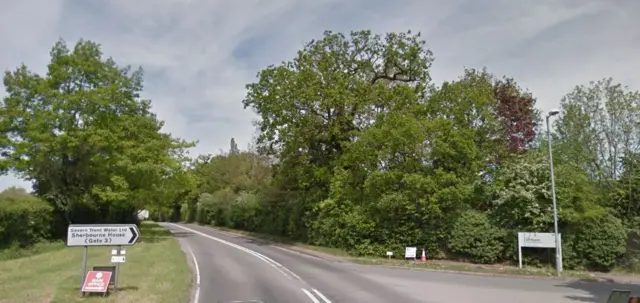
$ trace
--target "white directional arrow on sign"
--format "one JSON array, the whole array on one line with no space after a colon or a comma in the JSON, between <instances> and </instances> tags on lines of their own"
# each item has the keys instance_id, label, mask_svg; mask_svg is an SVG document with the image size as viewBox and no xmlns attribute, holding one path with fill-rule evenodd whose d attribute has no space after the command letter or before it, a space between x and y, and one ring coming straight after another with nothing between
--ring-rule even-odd
<instances>
[{"instance_id":1,"label":"white directional arrow on sign","mask_svg":"<svg viewBox=\"0 0 640 303\"><path fill-rule=\"evenodd\" d=\"M134 245L140 236L140 232L138 228L135 224L85 224L80 225L69 225L67 237L67 246L129 246Z\"/></svg>"}]
</instances>

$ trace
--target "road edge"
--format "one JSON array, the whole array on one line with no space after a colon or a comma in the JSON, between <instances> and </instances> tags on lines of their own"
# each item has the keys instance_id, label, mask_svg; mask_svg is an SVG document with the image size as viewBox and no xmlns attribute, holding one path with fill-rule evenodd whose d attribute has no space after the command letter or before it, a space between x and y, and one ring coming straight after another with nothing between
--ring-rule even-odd
<instances>
[{"instance_id":1,"label":"road edge","mask_svg":"<svg viewBox=\"0 0 640 303\"><path fill-rule=\"evenodd\" d=\"M331 255L326 253L318 252L293 245L281 243L274 241L259 238L243 234L217 228L213 226L196 224L190 223L185 224L199 227L208 228L231 237L238 238L242 238L249 239L255 241L259 241L267 243L271 246L293 253L295 253L334 263L349 263L358 264L353 262L352 262L347 258Z\"/></svg>"},{"instance_id":2,"label":"road edge","mask_svg":"<svg viewBox=\"0 0 640 303\"><path fill-rule=\"evenodd\" d=\"M198 299L199 286L197 283L198 272L196 268L196 265L192 259L191 254L191 249L186 240L175 236L174 231L170 227L172 223L166 222L157 222L157 224L165 229L170 232L172 236L179 244L187 263L189 266L192 274L191 277L191 284L189 298L189 303L200 303L196 300Z\"/></svg>"},{"instance_id":3,"label":"road edge","mask_svg":"<svg viewBox=\"0 0 640 303\"><path fill-rule=\"evenodd\" d=\"M613 283L634 284L639 282L640 278L631 279L623 277L593 277L587 278L547 276L537 275L526 275L501 273L463 271L415 267L378 264L364 264L356 262L349 258L335 256L320 252L313 251L308 249L289 244L285 244L274 241L259 238L248 235L227 230L220 229L213 226L188 223L187 224L211 229L226 235L233 237L250 239L256 241L260 241L265 242L274 247L282 249L291 252L319 259L325 261L335 263L348 263L351 265L366 267L379 267L409 270L415 270L464 275L494 277L498 277L517 278L537 280L551 280L567 282L585 282L608 283Z\"/></svg>"}]
</instances>

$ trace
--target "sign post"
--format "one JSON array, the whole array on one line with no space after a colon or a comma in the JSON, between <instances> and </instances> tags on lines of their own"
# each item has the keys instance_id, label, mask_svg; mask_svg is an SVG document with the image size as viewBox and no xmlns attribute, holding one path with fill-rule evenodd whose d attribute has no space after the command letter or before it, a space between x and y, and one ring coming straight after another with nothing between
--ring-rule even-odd
<instances>
[{"instance_id":1,"label":"sign post","mask_svg":"<svg viewBox=\"0 0 640 303\"><path fill-rule=\"evenodd\" d=\"M103 297L107 293L110 279L111 279L111 272L107 271L89 271L81 287L81 291L83 292L99 293L103 293Z\"/></svg>"},{"instance_id":2,"label":"sign post","mask_svg":"<svg viewBox=\"0 0 640 303\"><path fill-rule=\"evenodd\" d=\"M518 232L518 254L519 268L522 268L522 247L545 248L556 248L555 237L555 233L544 233ZM560 259L558 263L556 263L560 265L557 270L561 272L563 271L562 266L562 248L561 234L558 234L558 241L560 249L558 253Z\"/></svg>"},{"instance_id":3,"label":"sign post","mask_svg":"<svg viewBox=\"0 0 640 303\"><path fill-rule=\"evenodd\" d=\"M81 296L83 293L82 288L84 284L86 269L86 261L87 259L88 247L84 245L83 252L82 271L80 287Z\"/></svg>"},{"instance_id":4,"label":"sign post","mask_svg":"<svg viewBox=\"0 0 640 303\"><path fill-rule=\"evenodd\" d=\"M389 260L390 260L393 255L393 252L391 251L387 251L386 254Z\"/></svg>"},{"instance_id":5,"label":"sign post","mask_svg":"<svg viewBox=\"0 0 640 303\"><path fill-rule=\"evenodd\" d=\"M135 224L71 224L68 227L66 246L71 247L84 247L82 266L81 294L84 294L83 287L86 282L86 275L87 252L89 246L117 246L119 252L122 246L131 246L135 244L139 238L140 232L138 228ZM116 269L115 278L116 281L114 289L116 289L118 274Z\"/></svg>"},{"instance_id":6,"label":"sign post","mask_svg":"<svg viewBox=\"0 0 640 303\"><path fill-rule=\"evenodd\" d=\"M416 256L417 248L415 247L405 247L405 259L414 259L414 261L416 260Z\"/></svg>"},{"instance_id":7,"label":"sign post","mask_svg":"<svg viewBox=\"0 0 640 303\"><path fill-rule=\"evenodd\" d=\"M118 279L120 272L120 263L125 263L126 259L126 255L125 257L126 251L121 247L123 246L118 246L117 248L112 250L111 263L115 263L116 264L115 269L115 275L114 290L117 291Z\"/></svg>"}]
</instances>

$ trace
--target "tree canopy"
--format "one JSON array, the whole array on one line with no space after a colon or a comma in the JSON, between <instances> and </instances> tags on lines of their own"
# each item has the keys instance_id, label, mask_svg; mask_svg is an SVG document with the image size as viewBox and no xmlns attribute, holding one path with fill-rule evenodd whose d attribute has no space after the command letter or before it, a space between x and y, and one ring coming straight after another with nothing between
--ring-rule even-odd
<instances>
[{"instance_id":1,"label":"tree canopy","mask_svg":"<svg viewBox=\"0 0 640 303\"><path fill-rule=\"evenodd\" d=\"M430 70L434 57L418 33L408 32L377 35L369 31L352 32L347 35L328 31L321 39L310 41L289 61L267 67L259 73L255 82L248 84L244 105L260 116L255 151L244 152L243 161L234 152L201 162L196 174L222 187L201 187L197 220L204 223L271 233L319 245L338 247L359 255L383 255L388 249L400 253L404 246L415 245L426 247L431 256L485 263L516 261L516 233L520 231L552 232L553 223L546 135L534 95L508 76L496 76L486 69L464 69L458 79L441 83L432 83ZM561 114L554 122L553 135L559 214L566 268L609 269L630 257L626 248L628 236L636 229L638 168L639 100L636 93L606 78L589 86L578 85L560 101ZM240 167L254 165L256 160L270 171L270 179L259 178ZM528 263L545 262L545 252L524 250ZM248 188L243 185L265 180L262 186Z\"/></svg>"},{"instance_id":2,"label":"tree canopy","mask_svg":"<svg viewBox=\"0 0 640 303\"><path fill-rule=\"evenodd\" d=\"M112 58L104 58L97 43L82 40L70 51L63 41L53 47L47 75L37 75L24 66L5 74L4 83L8 94L0 108L2 170L14 172L34 183L34 196L46 203L36 205L51 212L58 225L83 222L119 222L134 220L135 209L149 208L157 219L183 220L270 234L318 245L340 248L357 255L381 256L390 249L399 254L408 245L426 247L430 257L489 263L516 261L516 232L552 232L553 224L547 138L534 93L520 86L515 78L491 73L487 68L464 68L459 78L435 84L429 73L434 57L419 34L411 31L379 35L365 30L346 34L328 31L319 39L309 41L291 60L265 67L249 85L242 105L258 115L256 139L248 149L240 149L235 138L229 138L229 152L187 159L184 150L195 145L161 132L163 123L150 111L150 101L141 99L143 72L118 66ZM559 221L566 268L611 269L617 266L636 266L637 254L633 244L640 226L640 93L606 78L583 85L579 84L560 100L560 115L553 118L552 139ZM546 251L525 249L527 264L548 263ZM24 203L0 195L0 205Z\"/></svg>"},{"instance_id":3,"label":"tree canopy","mask_svg":"<svg viewBox=\"0 0 640 303\"><path fill-rule=\"evenodd\" d=\"M2 166L11 170L21 177L34 183L34 194L49 202L60 216L60 224L77 223L135 221L135 211L145 206L166 178L170 178L181 169L180 157L184 148L191 145L161 132L162 124L150 110L150 101L140 99L140 93L143 88L143 73L141 69L135 70L128 66L120 68L112 58L103 58L99 45L90 41L79 41L71 51L62 40L55 44L50 53L51 59L46 75L38 75L23 65L5 73L4 82L7 93L0 107L1 126L3 130L2 151Z\"/></svg>"}]
</instances>

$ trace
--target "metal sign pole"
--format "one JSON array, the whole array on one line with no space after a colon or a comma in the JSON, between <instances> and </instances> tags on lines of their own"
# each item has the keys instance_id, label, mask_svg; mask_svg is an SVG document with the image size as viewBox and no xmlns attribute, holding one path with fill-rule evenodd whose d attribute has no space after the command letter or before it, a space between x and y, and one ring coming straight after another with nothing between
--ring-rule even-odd
<instances>
[{"instance_id":1,"label":"metal sign pole","mask_svg":"<svg viewBox=\"0 0 640 303\"><path fill-rule=\"evenodd\" d=\"M120 262L116 263L115 275L114 286L114 292L117 292L118 282L119 277L120 273L119 266L120 268ZM122 246L118 246L117 248L118 256L120 255L122 248Z\"/></svg>"},{"instance_id":2,"label":"metal sign pole","mask_svg":"<svg viewBox=\"0 0 640 303\"><path fill-rule=\"evenodd\" d=\"M83 254L82 267L81 279L80 288L80 294L83 295L82 289L84 284L84 281L86 277L86 268L87 256L88 246L84 246Z\"/></svg>"}]
</instances>

